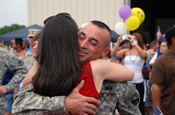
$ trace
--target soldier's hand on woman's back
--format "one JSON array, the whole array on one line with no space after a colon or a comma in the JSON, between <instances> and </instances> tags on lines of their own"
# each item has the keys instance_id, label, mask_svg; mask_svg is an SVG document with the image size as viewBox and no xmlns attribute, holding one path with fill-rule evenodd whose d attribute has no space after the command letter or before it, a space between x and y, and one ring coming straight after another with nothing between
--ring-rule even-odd
<instances>
[{"instance_id":1,"label":"soldier's hand on woman's back","mask_svg":"<svg viewBox=\"0 0 175 115\"><path fill-rule=\"evenodd\" d=\"M98 100L92 97L88 97L84 96L79 93L80 89L82 88L84 84L84 80L82 80L77 86L77 87L73 89L73 90L65 99L64 103L67 111L71 113L71 114L78 115L82 115L95 114L96 108L97 107L93 104L98 104Z\"/></svg>"}]
</instances>

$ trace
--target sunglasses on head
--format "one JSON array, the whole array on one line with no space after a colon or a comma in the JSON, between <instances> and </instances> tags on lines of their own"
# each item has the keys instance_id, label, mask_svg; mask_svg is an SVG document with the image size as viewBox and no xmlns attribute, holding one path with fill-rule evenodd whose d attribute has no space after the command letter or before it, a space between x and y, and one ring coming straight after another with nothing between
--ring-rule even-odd
<instances>
[{"instance_id":1,"label":"sunglasses on head","mask_svg":"<svg viewBox=\"0 0 175 115\"><path fill-rule=\"evenodd\" d=\"M71 15L67 13L60 13L56 15L55 16L57 16L61 15L66 17L71 18ZM44 20L44 24L46 24L49 20L53 18L54 16L51 16L52 17L48 17L48 18Z\"/></svg>"}]
</instances>

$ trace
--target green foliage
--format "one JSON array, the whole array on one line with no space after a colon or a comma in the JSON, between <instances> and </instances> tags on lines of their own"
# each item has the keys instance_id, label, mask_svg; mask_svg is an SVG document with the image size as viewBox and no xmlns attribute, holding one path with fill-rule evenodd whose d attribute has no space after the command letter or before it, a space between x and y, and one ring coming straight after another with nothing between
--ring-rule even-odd
<instances>
[{"instance_id":1,"label":"green foliage","mask_svg":"<svg viewBox=\"0 0 175 115\"><path fill-rule=\"evenodd\" d=\"M23 28L25 28L25 26L23 25L13 24L10 26L5 26L2 28L0 28L0 35L10 32Z\"/></svg>"}]
</instances>

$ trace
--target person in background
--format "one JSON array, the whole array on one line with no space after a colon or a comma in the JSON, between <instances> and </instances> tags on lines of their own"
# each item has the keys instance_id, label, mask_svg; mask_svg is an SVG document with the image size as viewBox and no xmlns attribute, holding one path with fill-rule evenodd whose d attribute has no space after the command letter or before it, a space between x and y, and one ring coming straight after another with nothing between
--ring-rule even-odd
<instances>
[{"instance_id":1,"label":"person in background","mask_svg":"<svg viewBox=\"0 0 175 115\"><path fill-rule=\"evenodd\" d=\"M14 42L12 44L13 49L17 51L13 53L16 55L17 55L18 58L24 61L24 56L25 58L26 50L25 52L22 48L23 44L23 42L22 38L15 38Z\"/></svg>"},{"instance_id":2,"label":"person in background","mask_svg":"<svg viewBox=\"0 0 175 115\"><path fill-rule=\"evenodd\" d=\"M0 64L1 62L0 67L0 83L1 83L7 70L8 69L13 72L15 72L14 77L5 85L1 85L0 88L0 115L4 115L5 113L5 109L7 106L7 102L6 98L4 94L8 92L12 92L13 91L15 87L17 87L21 80L24 78L28 71L27 70L22 60L18 59L18 57L13 53L4 48L1 48L0 46Z\"/></svg>"},{"instance_id":3,"label":"person in background","mask_svg":"<svg viewBox=\"0 0 175 115\"><path fill-rule=\"evenodd\" d=\"M151 74L152 66L151 68L149 63L152 58L157 52L159 46L157 40L153 40L150 44L149 46L151 47L147 50L147 54L146 65L149 69L150 73L149 71L149 76L151 76ZM149 81L149 79L147 80L148 84L148 88L147 92L148 96L148 101L147 99L149 106L149 108L153 109L153 105L152 102L153 104L152 99L152 85Z\"/></svg>"},{"instance_id":4,"label":"person in background","mask_svg":"<svg viewBox=\"0 0 175 115\"><path fill-rule=\"evenodd\" d=\"M154 108L159 107L160 110L166 115L173 115L175 112L175 97L175 75L175 54L175 27L172 27L168 29L166 33L166 39L168 43L169 45L170 43L170 50L169 50L164 53L159 57L156 60L153 67L150 81L152 84L152 97L154 105Z\"/></svg>"},{"instance_id":5,"label":"person in background","mask_svg":"<svg viewBox=\"0 0 175 115\"><path fill-rule=\"evenodd\" d=\"M23 38L23 46L22 47L24 51L27 51L29 48L29 42L27 38Z\"/></svg>"},{"instance_id":6,"label":"person in background","mask_svg":"<svg viewBox=\"0 0 175 115\"><path fill-rule=\"evenodd\" d=\"M25 52L22 48L23 44L23 39L21 38L15 38L14 42L12 44L13 49L17 51L12 53L16 54L14 55L18 55L16 56L23 61L24 61L24 56L25 58L26 50ZM13 92L13 100L15 100L15 95L16 95L18 91L18 87L16 87Z\"/></svg>"},{"instance_id":7,"label":"person in background","mask_svg":"<svg viewBox=\"0 0 175 115\"><path fill-rule=\"evenodd\" d=\"M34 39L35 35L39 33L41 31L37 29L29 29L28 32L28 41L30 46L28 50L26 51L31 51L32 50L33 42L34 44Z\"/></svg>"},{"instance_id":8,"label":"person in background","mask_svg":"<svg viewBox=\"0 0 175 115\"><path fill-rule=\"evenodd\" d=\"M157 58L158 57L165 52L169 50L170 47L167 41L166 40L162 40L160 44L159 49L160 54L156 53L152 58L149 63L150 65L150 67L152 67L154 63Z\"/></svg>"},{"instance_id":9,"label":"person in background","mask_svg":"<svg viewBox=\"0 0 175 115\"><path fill-rule=\"evenodd\" d=\"M8 105L5 109L5 115L11 115L11 111L13 100L13 92L9 92L11 93L7 93L5 94L8 102ZM12 72L9 70L7 70L3 79L1 85L5 85L11 80L14 75L14 72ZM6 48L6 49L10 51L9 47L5 45L2 43L0 43L0 47Z\"/></svg>"},{"instance_id":10,"label":"person in background","mask_svg":"<svg viewBox=\"0 0 175 115\"><path fill-rule=\"evenodd\" d=\"M166 42L165 34L163 34L160 38L157 43L158 43L157 47L158 45L157 56L158 58L161 54L160 49L159 51L161 42L165 40Z\"/></svg>"},{"instance_id":11,"label":"person in background","mask_svg":"<svg viewBox=\"0 0 175 115\"><path fill-rule=\"evenodd\" d=\"M146 115L145 114L143 102L144 86L143 84L142 69L147 56L146 53L146 52L143 48L143 40L142 36L138 33L134 33L131 35L126 35L131 39L126 39L130 41L130 48L128 49L123 49L119 51L117 50L119 46L124 39L122 39L122 36L119 37L116 44L111 53L111 57L112 56L120 58L124 58L124 66L125 66L133 71L134 71L135 75L133 80L128 83L132 83L136 85L136 89L139 91L141 99L140 100L139 108L142 114L142 115Z\"/></svg>"},{"instance_id":12,"label":"person in background","mask_svg":"<svg viewBox=\"0 0 175 115\"><path fill-rule=\"evenodd\" d=\"M130 45L130 43L127 39L125 40L124 40L120 43L118 51L122 50L123 49L129 49ZM114 57L119 59L116 60L120 60L119 61L123 66L124 58L122 58Z\"/></svg>"},{"instance_id":13,"label":"person in background","mask_svg":"<svg viewBox=\"0 0 175 115\"><path fill-rule=\"evenodd\" d=\"M24 62L28 70L29 71L33 65L35 61L35 59L33 57L33 50L34 40L38 38L40 35L40 30L33 29L29 29L28 39L29 41L30 47L30 51L27 52L24 59Z\"/></svg>"},{"instance_id":14,"label":"person in background","mask_svg":"<svg viewBox=\"0 0 175 115\"><path fill-rule=\"evenodd\" d=\"M147 50L147 54L146 65L149 69L150 71L151 69L149 63L152 58L154 55L155 54L157 53L157 48L158 48L157 44L157 40L155 40L151 42L150 45L150 49Z\"/></svg>"},{"instance_id":15,"label":"person in background","mask_svg":"<svg viewBox=\"0 0 175 115\"><path fill-rule=\"evenodd\" d=\"M158 57L162 55L164 53L169 50L170 46L168 42L165 40L160 39L161 42L160 43L159 48L157 52L152 58L149 63L150 67L153 68L154 63ZM150 90L151 90L150 92L151 96L150 94L151 99L153 99L152 98L151 94L152 96L152 85L153 84L149 83ZM149 76L150 76L151 79L151 71ZM153 108L154 110L154 106L153 104ZM151 102L153 101L151 100ZM152 69L151 68L151 70L152 70Z\"/></svg>"},{"instance_id":16,"label":"person in background","mask_svg":"<svg viewBox=\"0 0 175 115\"><path fill-rule=\"evenodd\" d=\"M144 107L146 114L146 115L150 115L149 114L148 101L147 92L149 88L149 87L148 83L150 70L149 69L146 65L145 63L142 70L142 73L144 81L144 95L143 99L144 103Z\"/></svg>"},{"instance_id":17,"label":"person in background","mask_svg":"<svg viewBox=\"0 0 175 115\"><path fill-rule=\"evenodd\" d=\"M130 43L129 40L123 40L120 44L120 46L119 44L120 49L128 49L130 47Z\"/></svg>"},{"instance_id":18,"label":"person in background","mask_svg":"<svg viewBox=\"0 0 175 115\"><path fill-rule=\"evenodd\" d=\"M145 62L143 67L142 70L143 79L144 87L144 95L143 99L144 107L146 115L149 115L148 101L147 93L148 89L148 85L149 75L150 71L146 65L146 62ZM142 45L144 46L144 50L147 51L148 50L148 46L146 44Z\"/></svg>"},{"instance_id":19,"label":"person in background","mask_svg":"<svg viewBox=\"0 0 175 115\"><path fill-rule=\"evenodd\" d=\"M8 102L8 106L5 108L5 115L11 115L12 106L13 100L13 92L10 92L5 94ZM13 72L9 70L7 70L4 77L2 82L1 85L5 85L11 80L14 75L14 72Z\"/></svg>"}]
</instances>

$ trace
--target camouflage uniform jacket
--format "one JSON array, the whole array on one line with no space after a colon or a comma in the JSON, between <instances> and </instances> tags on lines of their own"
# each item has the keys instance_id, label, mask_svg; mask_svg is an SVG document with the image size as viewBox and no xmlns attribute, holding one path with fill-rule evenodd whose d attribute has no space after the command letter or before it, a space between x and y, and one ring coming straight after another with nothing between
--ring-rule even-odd
<instances>
[{"instance_id":1,"label":"camouflage uniform jacket","mask_svg":"<svg viewBox=\"0 0 175 115\"><path fill-rule=\"evenodd\" d=\"M65 96L57 96L53 98L42 96L39 95L35 93L33 93L33 88L32 84L29 84L21 91L16 95L15 100L12 106L12 114L16 115L42 115L53 114L66 115L67 113L67 112L64 106L64 102Z\"/></svg>"},{"instance_id":2,"label":"camouflage uniform jacket","mask_svg":"<svg viewBox=\"0 0 175 115\"><path fill-rule=\"evenodd\" d=\"M141 115L141 114L138 107L140 99L139 94L134 84L130 84L126 82L120 83L113 82L109 81L104 81L101 92L101 95L99 99L99 103L97 107L96 115L113 115L115 109L118 109L119 113L122 114L128 114ZM59 96L61 97L53 97L51 98L38 95L34 93L33 92L33 87L31 87L31 89L26 90L22 90L21 92L17 94L16 99L13 105L12 109L12 113L21 114L39 114L43 112L44 114L53 112L54 113L59 113L66 114L65 109L63 105L63 102L65 97ZM19 96L22 94L24 96Z\"/></svg>"},{"instance_id":3,"label":"camouflage uniform jacket","mask_svg":"<svg viewBox=\"0 0 175 115\"><path fill-rule=\"evenodd\" d=\"M35 61L35 59L33 57L33 53L30 51L28 51L25 56L24 61L24 62L26 66L28 71L31 69Z\"/></svg>"},{"instance_id":4,"label":"camouflage uniform jacket","mask_svg":"<svg viewBox=\"0 0 175 115\"><path fill-rule=\"evenodd\" d=\"M100 94L99 102L97 108L95 115L115 115L115 109L117 109L121 115L125 115L123 114L130 115L141 115L139 108L140 97L139 93L135 87L135 86L136 85L125 82L120 83L109 81L104 81L103 84Z\"/></svg>"},{"instance_id":5,"label":"camouflage uniform jacket","mask_svg":"<svg viewBox=\"0 0 175 115\"><path fill-rule=\"evenodd\" d=\"M8 92L12 92L13 91L15 87L17 87L20 82L26 75L28 71L27 70L25 66L23 61L19 59L18 58L16 55L6 49L2 48L0 48L0 83L1 83L7 70L8 69L14 72L15 72L14 76L10 81L9 83L4 86L7 88ZM5 97L5 95L4 95L0 97L0 111L7 106L7 101Z\"/></svg>"}]
</instances>

